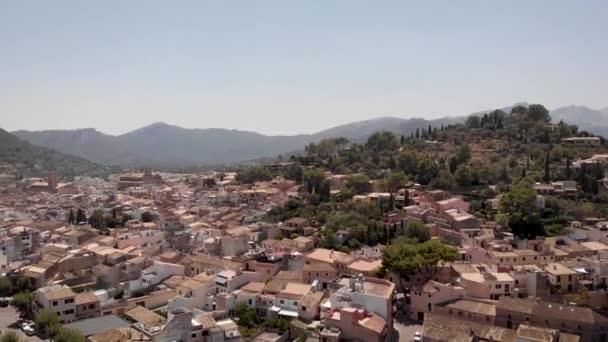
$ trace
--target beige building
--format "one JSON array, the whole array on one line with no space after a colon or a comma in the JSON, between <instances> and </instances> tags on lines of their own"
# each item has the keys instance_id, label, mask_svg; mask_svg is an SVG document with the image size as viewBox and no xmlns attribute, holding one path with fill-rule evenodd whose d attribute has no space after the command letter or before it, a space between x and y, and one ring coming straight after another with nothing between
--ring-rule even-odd
<instances>
[{"instance_id":1,"label":"beige building","mask_svg":"<svg viewBox=\"0 0 608 342\"><path fill-rule=\"evenodd\" d=\"M579 335L582 342L601 341L605 341L608 336L608 318L588 308L534 300L521 299L502 297L496 305L496 326L516 329L522 324L535 326L548 329L556 329L564 333Z\"/></svg>"},{"instance_id":2,"label":"beige building","mask_svg":"<svg viewBox=\"0 0 608 342\"><path fill-rule=\"evenodd\" d=\"M54 312L58 316L60 323L64 324L74 322L76 319L76 308L75 299L76 295L69 286L61 285L56 285L38 289L35 293L35 312L45 309Z\"/></svg>"},{"instance_id":3,"label":"beige building","mask_svg":"<svg viewBox=\"0 0 608 342\"><path fill-rule=\"evenodd\" d=\"M548 276L550 282L553 287L560 292L566 291L567 292L572 292L576 290L577 273L573 270L567 267L561 263L552 263L545 266L544 270Z\"/></svg>"},{"instance_id":4,"label":"beige building","mask_svg":"<svg viewBox=\"0 0 608 342\"><path fill-rule=\"evenodd\" d=\"M99 317L101 312L100 305L100 299L91 292L86 292L84 293L80 293L76 295L74 300L76 309L76 320Z\"/></svg>"},{"instance_id":5,"label":"beige building","mask_svg":"<svg viewBox=\"0 0 608 342\"><path fill-rule=\"evenodd\" d=\"M459 286L455 286L434 281L428 281L422 288L414 290L410 294L411 303L410 308L410 319L421 321L425 319L425 314L432 312L436 309L436 305L442 303L462 298L465 296L465 289Z\"/></svg>"},{"instance_id":6,"label":"beige building","mask_svg":"<svg viewBox=\"0 0 608 342\"><path fill-rule=\"evenodd\" d=\"M564 138L562 139L562 143L570 145L581 146L600 146L602 140L598 137L571 137L569 138Z\"/></svg>"},{"instance_id":7,"label":"beige building","mask_svg":"<svg viewBox=\"0 0 608 342\"><path fill-rule=\"evenodd\" d=\"M388 333L388 327L385 320L377 314L360 309L348 307L338 310L334 310L326 315L324 320L325 328L321 333L321 341L328 342L336 342L346 340L351 341L358 341L381 342L386 341Z\"/></svg>"}]
</instances>

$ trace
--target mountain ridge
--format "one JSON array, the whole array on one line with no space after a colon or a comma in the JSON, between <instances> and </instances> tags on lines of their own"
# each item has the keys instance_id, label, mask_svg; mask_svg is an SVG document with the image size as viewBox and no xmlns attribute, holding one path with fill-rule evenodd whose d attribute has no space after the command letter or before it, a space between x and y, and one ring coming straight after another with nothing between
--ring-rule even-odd
<instances>
[{"instance_id":1,"label":"mountain ridge","mask_svg":"<svg viewBox=\"0 0 608 342\"><path fill-rule=\"evenodd\" d=\"M83 175L102 176L106 175L115 170L111 167L104 166L81 157L71 155L64 153L45 147L35 145L23 140L16 136L0 128L0 161L13 165L16 169L18 175L23 176L43 176L52 171L64 176L70 177Z\"/></svg>"},{"instance_id":2,"label":"mountain ridge","mask_svg":"<svg viewBox=\"0 0 608 342\"><path fill-rule=\"evenodd\" d=\"M112 135L101 132L93 128L85 128L73 130L19 131L11 133L35 145L47 146L65 153L82 157L99 163L127 167L152 167L227 164L268 157L300 150L309 144L326 138L342 136L355 141L359 141L378 131L387 130L399 135L403 134L408 135L419 129L426 129L429 125L435 127L463 122L467 116L487 113L492 110L488 110L460 116L447 116L435 119L425 119L421 117L404 118L393 116L385 116L336 126L310 134L282 135L267 135L251 131L221 128L187 128L162 122L156 122L120 135ZM608 136L608 112L573 105L554 109L551 113L555 121L563 120L597 134ZM500 109L508 113L515 106L528 104L520 102ZM606 121L606 127L590 121ZM589 115L595 119L589 121Z\"/></svg>"},{"instance_id":3,"label":"mountain ridge","mask_svg":"<svg viewBox=\"0 0 608 342\"><path fill-rule=\"evenodd\" d=\"M456 123L457 119L449 118L430 120L419 118L406 119L395 117L381 117L337 126L311 134L285 135L266 135L256 132L219 128L187 128L160 122L153 123L123 134L114 136L100 132L93 128L70 130L27 131L21 130L11 133L36 145L47 146L69 154L80 156L99 163L132 167L155 166L235 163L265 157L273 157L277 155L303 149L309 143L336 136L344 136L352 140L363 139L377 131L388 129L396 133L408 133L433 125Z\"/></svg>"}]
</instances>

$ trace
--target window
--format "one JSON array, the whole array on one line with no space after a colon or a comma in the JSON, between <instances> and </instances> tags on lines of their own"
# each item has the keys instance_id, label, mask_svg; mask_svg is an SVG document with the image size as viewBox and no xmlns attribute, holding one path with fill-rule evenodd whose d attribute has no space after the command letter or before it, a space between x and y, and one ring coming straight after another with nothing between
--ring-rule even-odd
<instances>
[{"instance_id":1,"label":"window","mask_svg":"<svg viewBox=\"0 0 608 342\"><path fill-rule=\"evenodd\" d=\"M462 311L459 311L458 314L459 318L460 317L463 315Z\"/></svg>"},{"instance_id":2,"label":"window","mask_svg":"<svg viewBox=\"0 0 608 342\"><path fill-rule=\"evenodd\" d=\"M54 306L58 305L58 302L57 301L53 301L52 304Z\"/></svg>"},{"instance_id":3,"label":"window","mask_svg":"<svg viewBox=\"0 0 608 342\"><path fill-rule=\"evenodd\" d=\"M561 282L561 276L557 276L557 282Z\"/></svg>"},{"instance_id":4,"label":"window","mask_svg":"<svg viewBox=\"0 0 608 342\"><path fill-rule=\"evenodd\" d=\"M284 304L284 300L282 299L278 302L280 302L280 304Z\"/></svg>"},{"instance_id":5,"label":"window","mask_svg":"<svg viewBox=\"0 0 608 342\"><path fill-rule=\"evenodd\" d=\"M197 334L196 333L192 333L192 336L191 334L192 338L196 338Z\"/></svg>"},{"instance_id":6,"label":"window","mask_svg":"<svg viewBox=\"0 0 608 342\"><path fill-rule=\"evenodd\" d=\"M65 304L73 303L74 301L74 300L72 297L71 299L67 299L65 300Z\"/></svg>"},{"instance_id":7,"label":"window","mask_svg":"<svg viewBox=\"0 0 608 342\"><path fill-rule=\"evenodd\" d=\"M252 303L252 299L249 299L248 303L249 301L249 305L250 305L254 304Z\"/></svg>"},{"instance_id":8,"label":"window","mask_svg":"<svg viewBox=\"0 0 608 342\"><path fill-rule=\"evenodd\" d=\"M485 316L487 317L485 317L486 322L489 322L490 321L490 317Z\"/></svg>"},{"instance_id":9,"label":"window","mask_svg":"<svg viewBox=\"0 0 608 342\"><path fill-rule=\"evenodd\" d=\"M572 281L572 275L569 275L568 278L569 281Z\"/></svg>"},{"instance_id":10,"label":"window","mask_svg":"<svg viewBox=\"0 0 608 342\"><path fill-rule=\"evenodd\" d=\"M67 310L63 312L65 315L72 314L74 313L74 310L72 309L68 310Z\"/></svg>"},{"instance_id":11,"label":"window","mask_svg":"<svg viewBox=\"0 0 608 342\"><path fill-rule=\"evenodd\" d=\"M496 284L495 287L497 289L501 289L502 287L502 285L500 284Z\"/></svg>"},{"instance_id":12,"label":"window","mask_svg":"<svg viewBox=\"0 0 608 342\"><path fill-rule=\"evenodd\" d=\"M301 306L301 311L306 312L306 307L305 306Z\"/></svg>"}]
</instances>

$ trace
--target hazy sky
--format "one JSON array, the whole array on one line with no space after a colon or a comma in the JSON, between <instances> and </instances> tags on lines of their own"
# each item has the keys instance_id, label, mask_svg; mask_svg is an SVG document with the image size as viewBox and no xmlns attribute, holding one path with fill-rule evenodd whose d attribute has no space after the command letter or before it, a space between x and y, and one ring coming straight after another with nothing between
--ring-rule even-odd
<instances>
[{"instance_id":1,"label":"hazy sky","mask_svg":"<svg viewBox=\"0 0 608 342\"><path fill-rule=\"evenodd\" d=\"M551 108L574 103L600 109L608 106L608 1L528 1L355 1L308 0L304 1L122 1L40 1L0 0L0 127L10 130L68 129L90 127L115 135L158 121L189 127L218 127L257 131L269 134L309 133L339 124L383 116L434 118L500 107L520 101L542 103Z\"/></svg>"}]
</instances>

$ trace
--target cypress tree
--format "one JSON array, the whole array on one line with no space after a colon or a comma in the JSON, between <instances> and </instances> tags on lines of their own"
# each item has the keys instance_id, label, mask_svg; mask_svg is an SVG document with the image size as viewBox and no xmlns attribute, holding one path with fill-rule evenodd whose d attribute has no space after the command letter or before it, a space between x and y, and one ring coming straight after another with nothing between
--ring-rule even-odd
<instances>
[{"instance_id":1,"label":"cypress tree","mask_svg":"<svg viewBox=\"0 0 608 342\"><path fill-rule=\"evenodd\" d=\"M548 149L545 157L544 170L544 179L545 183L549 183L550 179L550 149Z\"/></svg>"},{"instance_id":2,"label":"cypress tree","mask_svg":"<svg viewBox=\"0 0 608 342\"><path fill-rule=\"evenodd\" d=\"M67 222L71 224L74 224L75 222L75 216L73 210L74 209L70 209L68 216Z\"/></svg>"},{"instance_id":3,"label":"cypress tree","mask_svg":"<svg viewBox=\"0 0 608 342\"><path fill-rule=\"evenodd\" d=\"M79 224L83 222L87 222L86 214L84 212L81 208L78 208L76 215L76 224Z\"/></svg>"}]
</instances>

